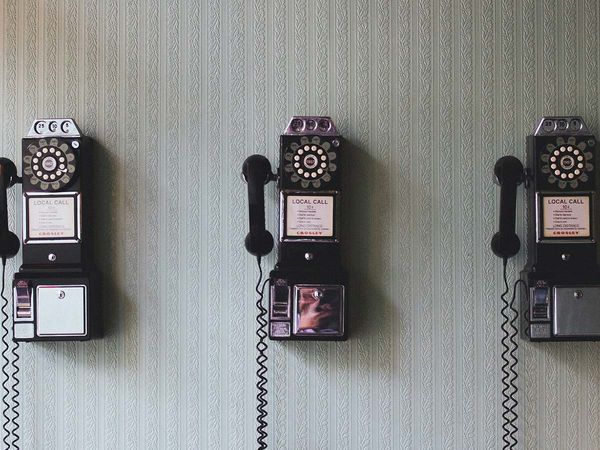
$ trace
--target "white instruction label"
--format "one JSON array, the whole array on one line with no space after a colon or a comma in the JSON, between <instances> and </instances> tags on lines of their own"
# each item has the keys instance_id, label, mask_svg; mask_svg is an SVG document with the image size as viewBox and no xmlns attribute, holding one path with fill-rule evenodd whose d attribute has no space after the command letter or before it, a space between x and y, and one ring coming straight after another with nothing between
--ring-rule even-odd
<instances>
[{"instance_id":1,"label":"white instruction label","mask_svg":"<svg viewBox=\"0 0 600 450\"><path fill-rule=\"evenodd\" d=\"M287 198L286 213L287 211L286 224L286 235L289 237L333 237L334 208L334 196L317 196L289 195Z\"/></svg>"},{"instance_id":2,"label":"white instruction label","mask_svg":"<svg viewBox=\"0 0 600 450\"><path fill-rule=\"evenodd\" d=\"M542 196L543 216L543 237L550 238L564 237L568 238L577 237L587 238L590 237L590 196Z\"/></svg>"},{"instance_id":3,"label":"white instruction label","mask_svg":"<svg viewBox=\"0 0 600 450\"><path fill-rule=\"evenodd\" d=\"M76 212L76 199L70 196L68 197L28 197L28 238L48 239L65 238L71 239L76 238L75 216Z\"/></svg>"}]
</instances>

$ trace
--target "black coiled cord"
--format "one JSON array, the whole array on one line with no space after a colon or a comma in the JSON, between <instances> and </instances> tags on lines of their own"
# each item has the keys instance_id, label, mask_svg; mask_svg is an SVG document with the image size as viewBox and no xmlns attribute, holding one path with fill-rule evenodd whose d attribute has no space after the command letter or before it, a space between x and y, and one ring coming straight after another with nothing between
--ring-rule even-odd
<instances>
[{"instance_id":1,"label":"black coiled cord","mask_svg":"<svg viewBox=\"0 0 600 450\"><path fill-rule=\"evenodd\" d=\"M1 370L4 376L2 384L3 394L2 398L3 410L2 412L3 420L2 428L4 431L3 441L6 449L12 448L19 450L20 448L18 444L19 438L18 430L19 426L17 420L19 416L18 409L19 403L17 400L19 393L18 389L19 380L17 376L19 371L17 364L19 357L16 351L19 343L15 343L12 350L13 360L11 364L9 353L9 344L8 337L9 333L8 324L9 319L8 304L8 298L4 295L5 285L5 280L6 258L2 257L2 271L0 297L3 301L2 306L2 318L1 327L3 331L2 338L3 345L1 355L3 362ZM9 385L11 379L13 382L13 395L9 398L10 394ZM12 375L10 372L9 365L13 368ZM12 447L8 440L12 437Z\"/></svg>"},{"instance_id":2,"label":"black coiled cord","mask_svg":"<svg viewBox=\"0 0 600 450\"><path fill-rule=\"evenodd\" d=\"M266 363L268 359L266 352L268 348L266 326L267 328L267 322L266 318L268 311L263 305L264 293L265 286L269 280L268 278L262 282L263 274L260 255L257 259L259 271L259 277L255 289L258 297L256 303L258 314L256 317L257 323L257 327L256 334L258 338L258 342L256 346L258 353L256 360L258 367L256 373L258 380L256 384L258 392L256 397L257 401L257 431L258 435L257 439L258 449L262 450L267 448L267 444L265 441L268 436L266 429L268 424L266 420L267 414L266 408L268 404L266 398L268 391L266 387L267 381L266 375L267 371Z\"/></svg>"},{"instance_id":3,"label":"black coiled cord","mask_svg":"<svg viewBox=\"0 0 600 450\"><path fill-rule=\"evenodd\" d=\"M517 381L518 375L517 371L518 357L517 353L518 349L518 343L516 339L518 332L516 324L518 316L518 312L514 305L517 285L525 282L520 279L514 283L511 301L506 297L509 292L509 287L507 273L507 258L503 259L503 276L505 287L505 291L501 294L501 298L503 305L501 312L504 319L502 324L503 336L501 342L503 349L501 356L503 363L501 368L503 389L502 390L503 401L502 402L503 434L502 438L504 450L514 450L517 444L518 420L518 400L517 396L518 390Z\"/></svg>"}]
</instances>

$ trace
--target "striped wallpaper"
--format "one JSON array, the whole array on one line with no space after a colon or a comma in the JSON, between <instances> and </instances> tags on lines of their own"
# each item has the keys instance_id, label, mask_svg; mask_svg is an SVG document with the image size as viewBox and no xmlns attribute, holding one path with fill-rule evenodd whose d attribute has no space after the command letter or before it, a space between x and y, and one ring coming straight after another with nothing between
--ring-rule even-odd
<instances>
[{"instance_id":1,"label":"striped wallpaper","mask_svg":"<svg viewBox=\"0 0 600 450\"><path fill-rule=\"evenodd\" d=\"M22 449L252 449L255 437L255 317L253 288L258 270L242 244L247 230L246 189L240 177L242 160L253 152L267 155L276 165L278 138L291 114L329 114L351 144L345 156L344 261L351 274L351 339L344 343L271 343L269 350L269 444L273 449L499 449L501 436L500 333L501 263L489 251L489 239L496 228L499 190L492 184L491 167L500 154L524 155L524 140L541 114L581 114L593 130L600 131L599 77L600 1L577 0L0 0L0 154L17 160L20 142L35 117L73 116L85 132L96 140L97 262L102 272L106 338L87 343L22 344ZM597 449L600 441L600 343L530 344L520 341L520 449ZM276 192L273 185L267 186L267 224L276 232ZM524 262L523 252L508 265L512 280ZM16 189L10 190L11 210L17 212ZM264 262L269 269L276 259L271 254Z\"/></svg>"}]
</instances>

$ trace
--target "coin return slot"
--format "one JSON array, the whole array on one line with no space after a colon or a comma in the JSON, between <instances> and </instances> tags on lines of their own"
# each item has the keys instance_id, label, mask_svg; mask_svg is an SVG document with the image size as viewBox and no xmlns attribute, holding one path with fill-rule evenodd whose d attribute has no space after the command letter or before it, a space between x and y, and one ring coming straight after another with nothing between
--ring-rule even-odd
<instances>
[{"instance_id":1,"label":"coin return slot","mask_svg":"<svg viewBox=\"0 0 600 450\"><path fill-rule=\"evenodd\" d=\"M272 300L271 307L271 318L279 320L290 320L290 290L286 283L281 285L276 285L272 286L271 291L271 296Z\"/></svg>"},{"instance_id":2,"label":"coin return slot","mask_svg":"<svg viewBox=\"0 0 600 450\"><path fill-rule=\"evenodd\" d=\"M16 317L19 319L32 319L32 303L31 298L30 291L26 283L20 282L16 285L15 294L16 300L15 309Z\"/></svg>"},{"instance_id":3,"label":"coin return slot","mask_svg":"<svg viewBox=\"0 0 600 450\"><path fill-rule=\"evenodd\" d=\"M532 310L532 318L540 320L540 319L544 320L548 320L549 318L549 312L548 305L535 305Z\"/></svg>"}]
</instances>

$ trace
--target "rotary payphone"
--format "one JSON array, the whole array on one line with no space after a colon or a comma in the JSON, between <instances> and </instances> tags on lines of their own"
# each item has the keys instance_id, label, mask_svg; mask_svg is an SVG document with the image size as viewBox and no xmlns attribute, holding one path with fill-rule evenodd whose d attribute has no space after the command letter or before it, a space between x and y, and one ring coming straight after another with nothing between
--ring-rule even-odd
<instances>
[{"instance_id":1,"label":"rotary payphone","mask_svg":"<svg viewBox=\"0 0 600 450\"><path fill-rule=\"evenodd\" d=\"M516 443L516 347L516 329L517 311L513 304L520 284L520 337L532 341L596 340L600 337L600 269L598 265L596 173L594 159L597 140L579 116L562 116L558 117L544 117L538 121L533 133L527 140L527 168L514 156L505 156L499 159L493 170L500 188L500 226L491 243L492 251L503 259L505 288L502 298L504 304L503 375L505 416L505 448L512 448ZM526 264L513 288L513 298L510 302L505 298L509 291L506 270L507 260L518 253L521 243L515 231L516 201L518 184L525 184L528 225L527 230L528 253Z\"/></svg>"},{"instance_id":2,"label":"rotary payphone","mask_svg":"<svg viewBox=\"0 0 600 450\"><path fill-rule=\"evenodd\" d=\"M244 162L243 173L248 185L250 212L250 231L246 238L246 248L252 254L259 257L268 254L273 246L273 238L265 228L264 209L264 185L271 180L277 180L279 196L279 226L278 259L276 266L269 276L269 335L271 339L290 340L343 340L347 337L346 275L341 266L340 255L339 217L341 187L340 171L341 137L329 117L293 117L280 140L280 164L277 175L272 174L268 160L260 155L253 155Z\"/></svg>"},{"instance_id":3,"label":"rotary payphone","mask_svg":"<svg viewBox=\"0 0 600 450\"><path fill-rule=\"evenodd\" d=\"M515 228L516 186L525 182L527 197L528 231L528 259L521 276L525 286L521 299L520 331L523 338L533 341L592 340L600 338L600 269L598 265L598 252L596 222L596 179L594 165L596 139L580 117L546 117L540 120L532 136L527 140L527 169L515 157L505 156L496 163L495 172L501 186L500 231L493 237L492 248L499 257L508 258L517 253L520 245Z\"/></svg>"},{"instance_id":4,"label":"rotary payphone","mask_svg":"<svg viewBox=\"0 0 600 450\"><path fill-rule=\"evenodd\" d=\"M6 259L13 257L18 253L20 245L18 237L8 229L7 189L17 183L22 182L22 264L13 281L12 337L15 342L12 378L14 391L18 385L17 348L20 341L86 340L100 336L100 328L97 278L92 259L92 141L85 137L72 119L37 119L22 142L22 178L18 177L15 164L7 158L0 158L0 254L3 264L3 282ZM16 394L12 398L13 444L16 448L17 411ZM9 350L6 345L1 355L5 362L3 372L8 378ZM5 298L3 326L6 332L9 312L8 302ZM5 410L9 408L7 383L3 383Z\"/></svg>"},{"instance_id":5,"label":"rotary payphone","mask_svg":"<svg viewBox=\"0 0 600 450\"><path fill-rule=\"evenodd\" d=\"M265 229L264 186L271 181L277 181L279 200L279 230L277 263L262 286L260 280L256 287L259 296L257 306L259 310L258 321L259 378L258 417L259 448L265 448L266 385L266 334L264 329L268 324L268 336L274 340L345 340L348 334L346 293L347 287L347 275L341 265L339 218L340 214L342 139L330 117L304 116L293 116L280 140L278 174L272 174L270 162L262 155L252 155L245 160L242 170L248 187L250 230L245 241L246 249L258 259L259 269L261 258L272 251L274 243L273 236ZM267 310L262 305L264 284L268 284L269 299Z\"/></svg>"},{"instance_id":6,"label":"rotary payphone","mask_svg":"<svg viewBox=\"0 0 600 450\"><path fill-rule=\"evenodd\" d=\"M13 339L17 341L61 340L86 340L99 335L98 307L96 296L96 277L92 261L91 213L92 149L90 140L82 134L73 119L49 119L35 121L22 144L22 208L23 212L22 231L23 247L22 264L13 281Z\"/></svg>"}]
</instances>

